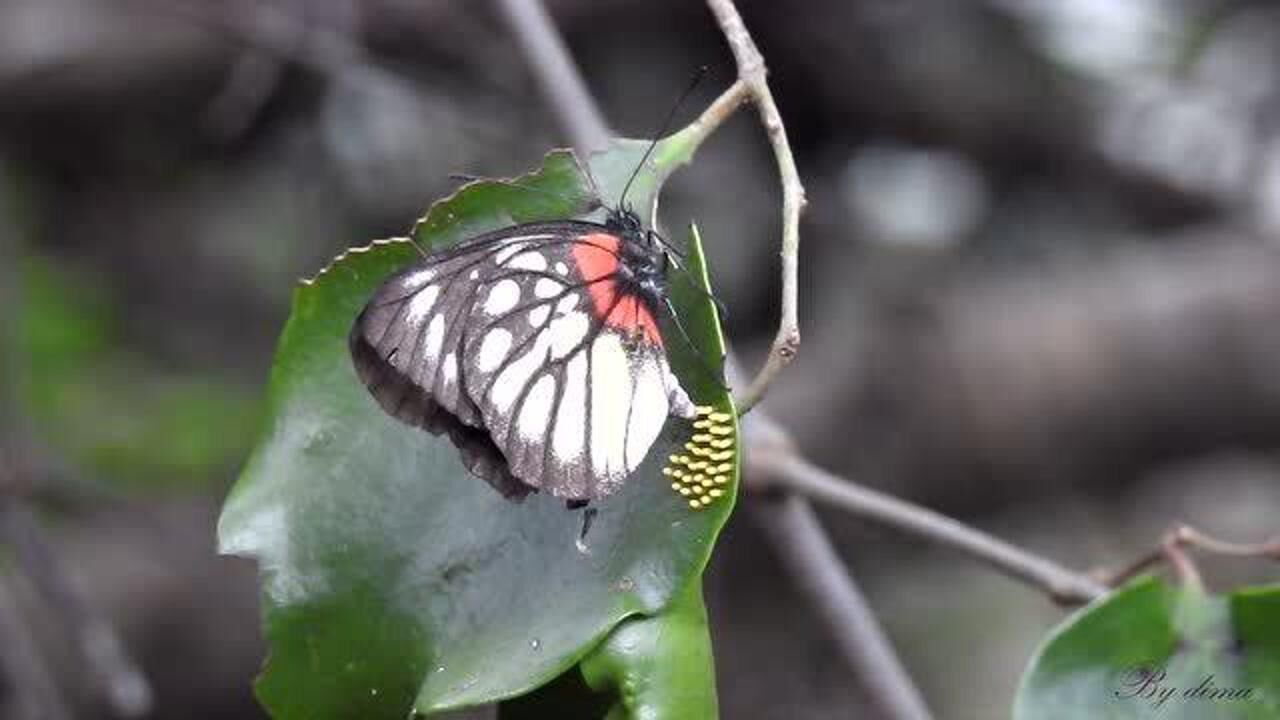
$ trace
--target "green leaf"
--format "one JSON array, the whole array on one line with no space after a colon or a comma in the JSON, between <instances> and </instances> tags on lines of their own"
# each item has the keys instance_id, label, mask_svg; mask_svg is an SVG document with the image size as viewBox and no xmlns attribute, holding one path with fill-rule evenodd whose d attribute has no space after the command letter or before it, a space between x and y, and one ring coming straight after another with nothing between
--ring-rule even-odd
<instances>
[{"instance_id":1,"label":"green leaf","mask_svg":"<svg viewBox=\"0 0 1280 720\"><path fill-rule=\"evenodd\" d=\"M557 720L597 720L606 716L611 720L654 720L690 718L708 719L717 717L714 668L706 614L701 595L701 582L691 583L684 594L658 615L636 617L625 620L574 669L534 692L500 704L499 720L537 720L554 716Z\"/></svg>"},{"instance_id":2,"label":"green leaf","mask_svg":"<svg viewBox=\"0 0 1280 720\"><path fill-rule=\"evenodd\" d=\"M356 314L383 278L418 258L414 246L404 240L383 242L350 252L298 290L271 371L266 429L226 504L219 525L220 551L257 558L262 575L264 623L272 654L257 687L260 701L279 718L397 718L516 696L561 675L630 615L659 613L699 578L731 506L737 477L736 456L726 499L694 512L660 471L693 433L689 422L671 419L643 464L618 493L601 501L583 553L576 546L582 517L551 497L535 495L512 505L464 470L452 444L392 419L378 407L354 374L345 341ZM593 187L566 152L552 152L539 172L507 182L474 182L435 206L412 232L417 244L438 248L478 232L519 222L584 216ZM665 329L673 369L696 402L733 414L729 395L701 366L720 367L723 347L695 237L687 262L701 289L674 277L672 297L701 360ZM621 193L620 167L636 167L644 144L620 141L590 161L595 181L606 200ZM630 192L629 203L650 213L671 163L651 162ZM662 144L655 158L686 158Z\"/></svg>"},{"instance_id":3,"label":"green leaf","mask_svg":"<svg viewBox=\"0 0 1280 720\"><path fill-rule=\"evenodd\" d=\"M717 714L713 661L705 608L702 600L700 583L691 583L680 599L657 616L632 619L622 622L604 643L582 662L582 672L588 686L598 691L610 691L619 698L609 716L610 720L679 720L683 718L715 718Z\"/></svg>"},{"instance_id":4,"label":"green leaf","mask_svg":"<svg viewBox=\"0 0 1280 720\"><path fill-rule=\"evenodd\" d=\"M1174 720L1265 720L1280 716L1280 587L1241 590L1224 597L1208 596L1195 588L1173 588L1153 578L1142 578L1075 613L1044 642L1025 673L1015 703L1014 720L1124 720L1159 717Z\"/></svg>"},{"instance_id":5,"label":"green leaf","mask_svg":"<svg viewBox=\"0 0 1280 720\"><path fill-rule=\"evenodd\" d=\"M115 322L116 299L89 278L46 257L32 254L20 259L14 270L23 287L10 331L15 338L3 360L7 374L0 382L13 382L15 399L32 422L32 429L59 452L121 487L172 488L222 477L244 457L258 420L259 398L232 380L209 373L180 373L157 365L145 354L129 349Z\"/></svg>"}]
</instances>

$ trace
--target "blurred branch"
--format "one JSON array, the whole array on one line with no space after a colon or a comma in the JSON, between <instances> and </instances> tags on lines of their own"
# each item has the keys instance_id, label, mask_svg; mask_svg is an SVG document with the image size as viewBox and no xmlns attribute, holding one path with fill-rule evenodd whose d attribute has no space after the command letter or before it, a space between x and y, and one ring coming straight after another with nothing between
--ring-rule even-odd
<instances>
[{"instance_id":1,"label":"blurred branch","mask_svg":"<svg viewBox=\"0 0 1280 720\"><path fill-rule=\"evenodd\" d=\"M15 565L32 583L51 611L73 636L86 667L115 715L128 718L141 717L150 710L152 699L151 689L144 675L128 655L115 630L107 619L99 614L87 598L78 589L58 556L48 544L34 515L20 500L0 498L0 541L12 548Z\"/></svg>"},{"instance_id":2,"label":"blurred branch","mask_svg":"<svg viewBox=\"0 0 1280 720\"><path fill-rule=\"evenodd\" d=\"M606 146L611 134L597 105L591 95L563 40L541 2L526 0L496 0L499 10L527 61L551 110L561 127L565 130L581 160L585 162L589 154Z\"/></svg>"},{"instance_id":3,"label":"blurred branch","mask_svg":"<svg viewBox=\"0 0 1280 720\"><path fill-rule=\"evenodd\" d=\"M1208 535L1188 525L1178 525L1171 532L1173 538L1178 544L1210 553L1219 555L1250 558L1257 557L1280 560L1280 537L1274 537L1259 543L1238 543L1222 540Z\"/></svg>"},{"instance_id":4,"label":"blurred branch","mask_svg":"<svg viewBox=\"0 0 1280 720\"><path fill-rule=\"evenodd\" d=\"M18 720L70 720L72 714L64 701L46 661L41 655L28 623L22 620L19 605L10 592L8 577L0 572L0 639L0 670L9 681L6 685L11 692Z\"/></svg>"},{"instance_id":5,"label":"blurred branch","mask_svg":"<svg viewBox=\"0 0 1280 720\"><path fill-rule=\"evenodd\" d=\"M763 58L746 28L732 0L707 0L707 4L715 16L735 58L738 70L738 80L724 96L733 104L725 104L729 108L736 107L736 101L745 92L755 104L774 151L782 186L783 200L782 213L783 233L780 251L782 270L782 289L779 327L765 363L746 389L736 399L739 414L745 414L761 399L776 376L794 357L800 344L798 320L798 265L799 219L806 202L804 189L799 177L784 125L766 79L767 72ZM718 101L711 109L719 107Z\"/></svg>"},{"instance_id":6,"label":"blurred branch","mask_svg":"<svg viewBox=\"0 0 1280 720\"><path fill-rule=\"evenodd\" d=\"M400 77L373 61L349 27L325 27L311 25L300 14L270 2L257 4L253 13L240 13L231 5L199 2L195 0L128 0L143 3L186 20L196 25L220 32L245 46L248 50L261 52L270 57L291 62L324 76L334 76L353 71L365 72L379 76Z\"/></svg>"},{"instance_id":7,"label":"blurred branch","mask_svg":"<svg viewBox=\"0 0 1280 720\"><path fill-rule=\"evenodd\" d=\"M707 108L690 126L695 139L695 144L699 144L717 129L744 103L750 100L751 96L749 87L745 81L738 79Z\"/></svg>"},{"instance_id":8,"label":"blurred branch","mask_svg":"<svg viewBox=\"0 0 1280 720\"><path fill-rule=\"evenodd\" d=\"M115 716L131 718L143 716L150 710L152 697L149 683L125 650L113 627L75 586L57 554L46 542L39 522L26 503L23 491L35 481L23 478L37 463L32 460L34 444L28 440L21 416L8 402L0 403L0 544L9 546L14 568L30 581L63 628L67 629L76 643L83 665ZM0 328L14 328L21 305L21 289L14 271L19 252L12 228L0 227L0 314ZM16 386L18 374L14 366L20 362L8 338L0 337L0 387ZM19 608L0 596L0 623L24 624L14 617ZM66 709L50 705L40 717L66 717ZM3 632L4 643L24 643L22 633ZM39 659L32 638L32 649L22 653ZM23 676L14 674L10 667L10 677L21 682ZM36 677L32 681L44 684L44 679Z\"/></svg>"},{"instance_id":9,"label":"blurred branch","mask_svg":"<svg viewBox=\"0 0 1280 720\"><path fill-rule=\"evenodd\" d=\"M938 513L838 477L811 464L792 449L789 440L778 439L768 443L752 442L747 445L748 486L755 490L784 490L825 502L860 517L899 529L933 542L967 553L1006 575L1042 590L1058 603L1075 604L1087 602L1105 593L1107 589L1102 583Z\"/></svg>"},{"instance_id":10,"label":"blurred branch","mask_svg":"<svg viewBox=\"0 0 1280 720\"><path fill-rule=\"evenodd\" d=\"M799 589L806 595L827 627L833 631L833 638L848 663L854 668L886 718L897 720L928 720L931 716L921 696L902 666L862 593L837 554L810 505L798 496L766 497L751 505L750 510Z\"/></svg>"},{"instance_id":11,"label":"blurred branch","mask_svg":"<svg viewBox=\"0 0 1280 720\"><path fill-rule=\"evenodd\" d=\"M1188 525L1177 524L1162 536L1156 547L1118 570L1101 570L1093 573L1103 582L1110 586L1115 586L1162 562L1168 562L1175 574L1183 583L1201 586L1202 582L1193 560L1186 551L1192 549L1212 554L1235 557L1269 559L1275 561L1280 560L1280 537L1274 537L1260 543L1238 543L1225 541L1208 535Z\"/></svg>"},{"instance_id":12,"label":"blurred branch","mask_svg":"<svg viewBox=\"0 0 1280 720\"><path fill-rule=\"evenodd\" d=\"M251 127L276 90L283 74L282 64L277 57L255 48L249 48L244 50L231 67L223 87L210 102L205 112L204 125L216 136L223 139L232 139L240 136Z\"/></svg>"}]
</instances>

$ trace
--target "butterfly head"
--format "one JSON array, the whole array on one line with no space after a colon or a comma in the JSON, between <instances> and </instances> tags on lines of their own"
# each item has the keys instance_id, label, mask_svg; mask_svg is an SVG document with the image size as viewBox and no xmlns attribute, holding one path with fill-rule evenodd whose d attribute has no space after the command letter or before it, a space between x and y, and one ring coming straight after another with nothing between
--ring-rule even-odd
<instances>
[{"instance_id":1,"label":"butterfly head","mask_svg":"<svg viewBox=\"0 0 1280 720\"><path fill-rule=\"evenodd\" d=\"M654 311L659 307L666 291L668 262L667 254L655 237L653 232L644 228L638 215L627 206L610 212L605 225L620 238L619 249L620 258L619 269L619 281L628 289L646 300Z\"/></svg>"},{"instance_id":2,"label":"butterfly head","mask_svg":"<svg viewBox=\"0 0 1280 720\"><path fill-rule=\"evenodd\" d=\"M639 215L628 205L623 205L616 209L610 209L606 219L605 225L625 241L644 241L645 233Z\"/></svg>"}]
</instances>

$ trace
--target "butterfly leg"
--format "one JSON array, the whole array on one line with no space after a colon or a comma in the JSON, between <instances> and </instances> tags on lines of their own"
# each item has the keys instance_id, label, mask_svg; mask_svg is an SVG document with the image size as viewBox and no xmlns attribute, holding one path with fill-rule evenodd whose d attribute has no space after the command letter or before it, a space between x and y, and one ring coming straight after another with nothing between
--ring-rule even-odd
<instances>
[{"instance_id":1,"label":"butterfly leg","mask_svg":"<svg viewBox=\"0 0 1280 720\"><path fill-rule=\"evenodd\" d=\"M663 302L685 344L691 349L699 364L709 378L722 389L729 390L721 373L717 373L707 362L689 336L669 298L663 296Z\"/></svg>"}]
</instances>

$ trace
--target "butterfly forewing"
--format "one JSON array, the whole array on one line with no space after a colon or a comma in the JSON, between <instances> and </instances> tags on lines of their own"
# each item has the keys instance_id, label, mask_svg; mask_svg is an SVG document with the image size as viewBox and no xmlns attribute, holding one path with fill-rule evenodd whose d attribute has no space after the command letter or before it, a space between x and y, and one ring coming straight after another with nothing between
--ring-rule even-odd
<instances>
[{"instance_id":1,"label":"butterfly forewing","mask_svg":"<svg viewBox=\"0 0 1280 720\"><path fill-rule=\"evenodd\" d=\"M607 496L643 460L669 414L689 416L693 407L669 369L652 313L640 297L623 290L619 237L595 223L565 222L517 227L475 239L459 247L434 255L385 282L352 328L352 351L359 374L386 411L403 421L449 437L458 445L469 468L510 497L538 488L564 498L583 499Z\"/></svg>"}]
</instances>

